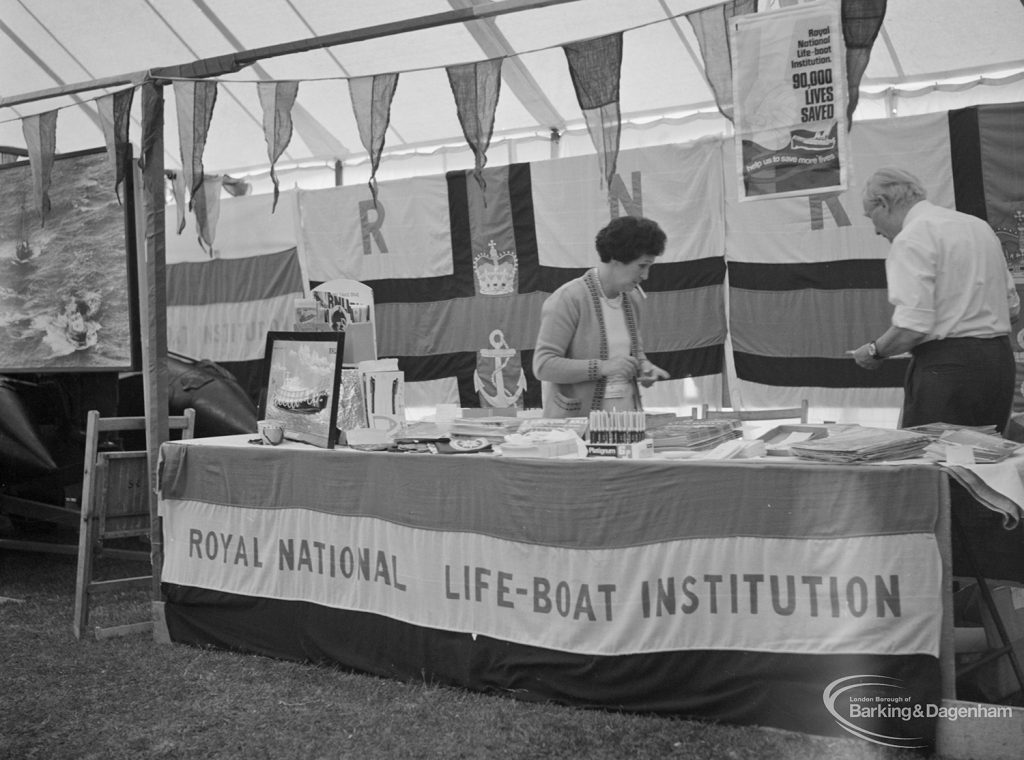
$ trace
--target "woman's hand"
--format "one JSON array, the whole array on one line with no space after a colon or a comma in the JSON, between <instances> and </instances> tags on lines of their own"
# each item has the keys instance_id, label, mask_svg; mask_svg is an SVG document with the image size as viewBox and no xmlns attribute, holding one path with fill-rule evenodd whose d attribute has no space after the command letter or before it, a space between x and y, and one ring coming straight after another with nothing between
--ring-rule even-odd
<instances>
[{"instance_id":1,"label":"woman's hand","mask_svg":"<svg viewBox=\"0 0 1024 760\"><path fill-rule=\"evenodd\" d=\"M609 379L628 381L636 377L639 371L640 363L637 359L631 356L626 356L622 357L616 357L601 361L600 368L601 375Z\"/></svg>"},{"instance_id":2,"label":"woman's hand","mask_svg":"<svg viewBox=\"0 0 1024 760\"><path fill-rule=\"evenodd\" d=\"M640 370L639 381L642 386L649 387L659 380L666 380L670 378L669 373L663 369L646 360L641 363Z\"/></svg>"}]
</instances>

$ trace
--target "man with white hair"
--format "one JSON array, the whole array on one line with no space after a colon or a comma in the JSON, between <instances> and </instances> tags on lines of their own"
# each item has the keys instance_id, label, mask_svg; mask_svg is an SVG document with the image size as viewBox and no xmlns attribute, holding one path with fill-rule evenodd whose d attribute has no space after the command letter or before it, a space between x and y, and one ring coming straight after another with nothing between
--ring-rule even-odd
<instances>
[{"instance_id":1,"label":"man with white hair","mask_svg":"<svg viewBox=\"0 0 1024 760\"><path fill-rule=\"evenodd\" d=\"M905 380L901 427L908 427L937 422L974 426L993 425L1002 432L1012 409L1015 364L1009 337L1011 318L1019 312L1020 302L998 239L987 223L971 215L930 204L919 180L907 171L885 167L873 174L866 184L863 197L864 212L879 234L892 243L886 262L889 301L894 308L890 327L880 336L852 351L858 366L874 370L887 358L910 351L912 358Z\"/></svg>"}]
</instances>

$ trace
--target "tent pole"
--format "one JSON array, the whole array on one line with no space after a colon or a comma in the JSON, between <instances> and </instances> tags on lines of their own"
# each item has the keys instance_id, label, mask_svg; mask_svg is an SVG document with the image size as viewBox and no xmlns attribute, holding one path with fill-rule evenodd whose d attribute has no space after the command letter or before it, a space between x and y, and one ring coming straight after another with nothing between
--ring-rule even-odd
<instances>
[{"instance_id":1,"label":"tent pole","mask_svg":"<svg viewBox=\"0 0 1024 760\"><path fill-rule=\"evenodd\" d=\"M59 86L8 97L0 97L0 108L13 106L88 91L126 85L136 86L145 81L164 78L207 78L235 72L263 59L313 50L447 25L494 17L510 13L580 1L576 0L497 0L492 3L341 32L222 55L182 64Z\"/></svg>"},{"instance_id":2,"label":"tent pole","mask_svg":"<svg viewBox=\"0 0 1024 760\"><path fill-rule=\"evenodd\" d=\"M149 501L153 587L153 601L159 601L163 559L162 531L157 512L157 464L160 445L169 438L165 245L165 208L163 87L151 80L142 84L143 140L139 163L142 171L141 208L137 207L137 241L143 383L146 424L147 459L150 478Z\"/></svg>"},{"instance_id":3,"label":"tent pole","mask_svg":"<svg viewBox=\"0 0 1024 760\"><path fill-rule=\"evenodd\" d=\"M258 61L270 58L369 40L420 30L490 18L516 12L575 2L580 0L495 0L494 2L346 31L241 51L233 54L203 59L180 65L152 69L149 74L156 79L163 77L178 78L208 78L237 71Z\"/></svg>"}]
</instances>

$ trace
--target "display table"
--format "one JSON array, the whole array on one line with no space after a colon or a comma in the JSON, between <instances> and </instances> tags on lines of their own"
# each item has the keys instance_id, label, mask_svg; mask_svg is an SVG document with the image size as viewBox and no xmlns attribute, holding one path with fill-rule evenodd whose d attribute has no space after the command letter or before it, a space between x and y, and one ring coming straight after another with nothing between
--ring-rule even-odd
<instances>
[{"instance_id":1,"label":"display table","mask_svg":"<svg viewBox=\"0 0 1024 760\"><path fill-rule=\"evenodd\" d=\"M934 718L895 715L877 707L897 696L906 705L938 705L952 681L939 653L952 635L945 597L949 587L947 474L925 465L845 466L760 460L716 462L503 459L488 455L432 455L323 450L299 444L256 446L239 436L166 443L161 447L160 514L163 520L165 615L171 640L341 666L397 679L447 683L526 698L847 736L842 719L891 739L896 746L926 746L934 738ZM865 713L869 690L876 714Z\"/></svg>"}]
</instances>

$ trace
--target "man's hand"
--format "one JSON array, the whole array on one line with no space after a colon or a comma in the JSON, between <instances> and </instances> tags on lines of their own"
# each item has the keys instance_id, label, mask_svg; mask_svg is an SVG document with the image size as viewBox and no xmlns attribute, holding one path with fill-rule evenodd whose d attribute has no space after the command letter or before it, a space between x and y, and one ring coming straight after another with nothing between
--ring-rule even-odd
<instances>
[{"instance_id":1,"label":"man's hand","mask_svg":"<svg viewBox=\"0 0 1024 760\"><path fill-rule=\"evenodd\" d=\"M881 366L884 360L881 358L873 358L871 354L871 343L867 343L856 349L847 353L852 355L855 361L860 367L870 370L874 370Z\"/></svg>"}]
</instances>

